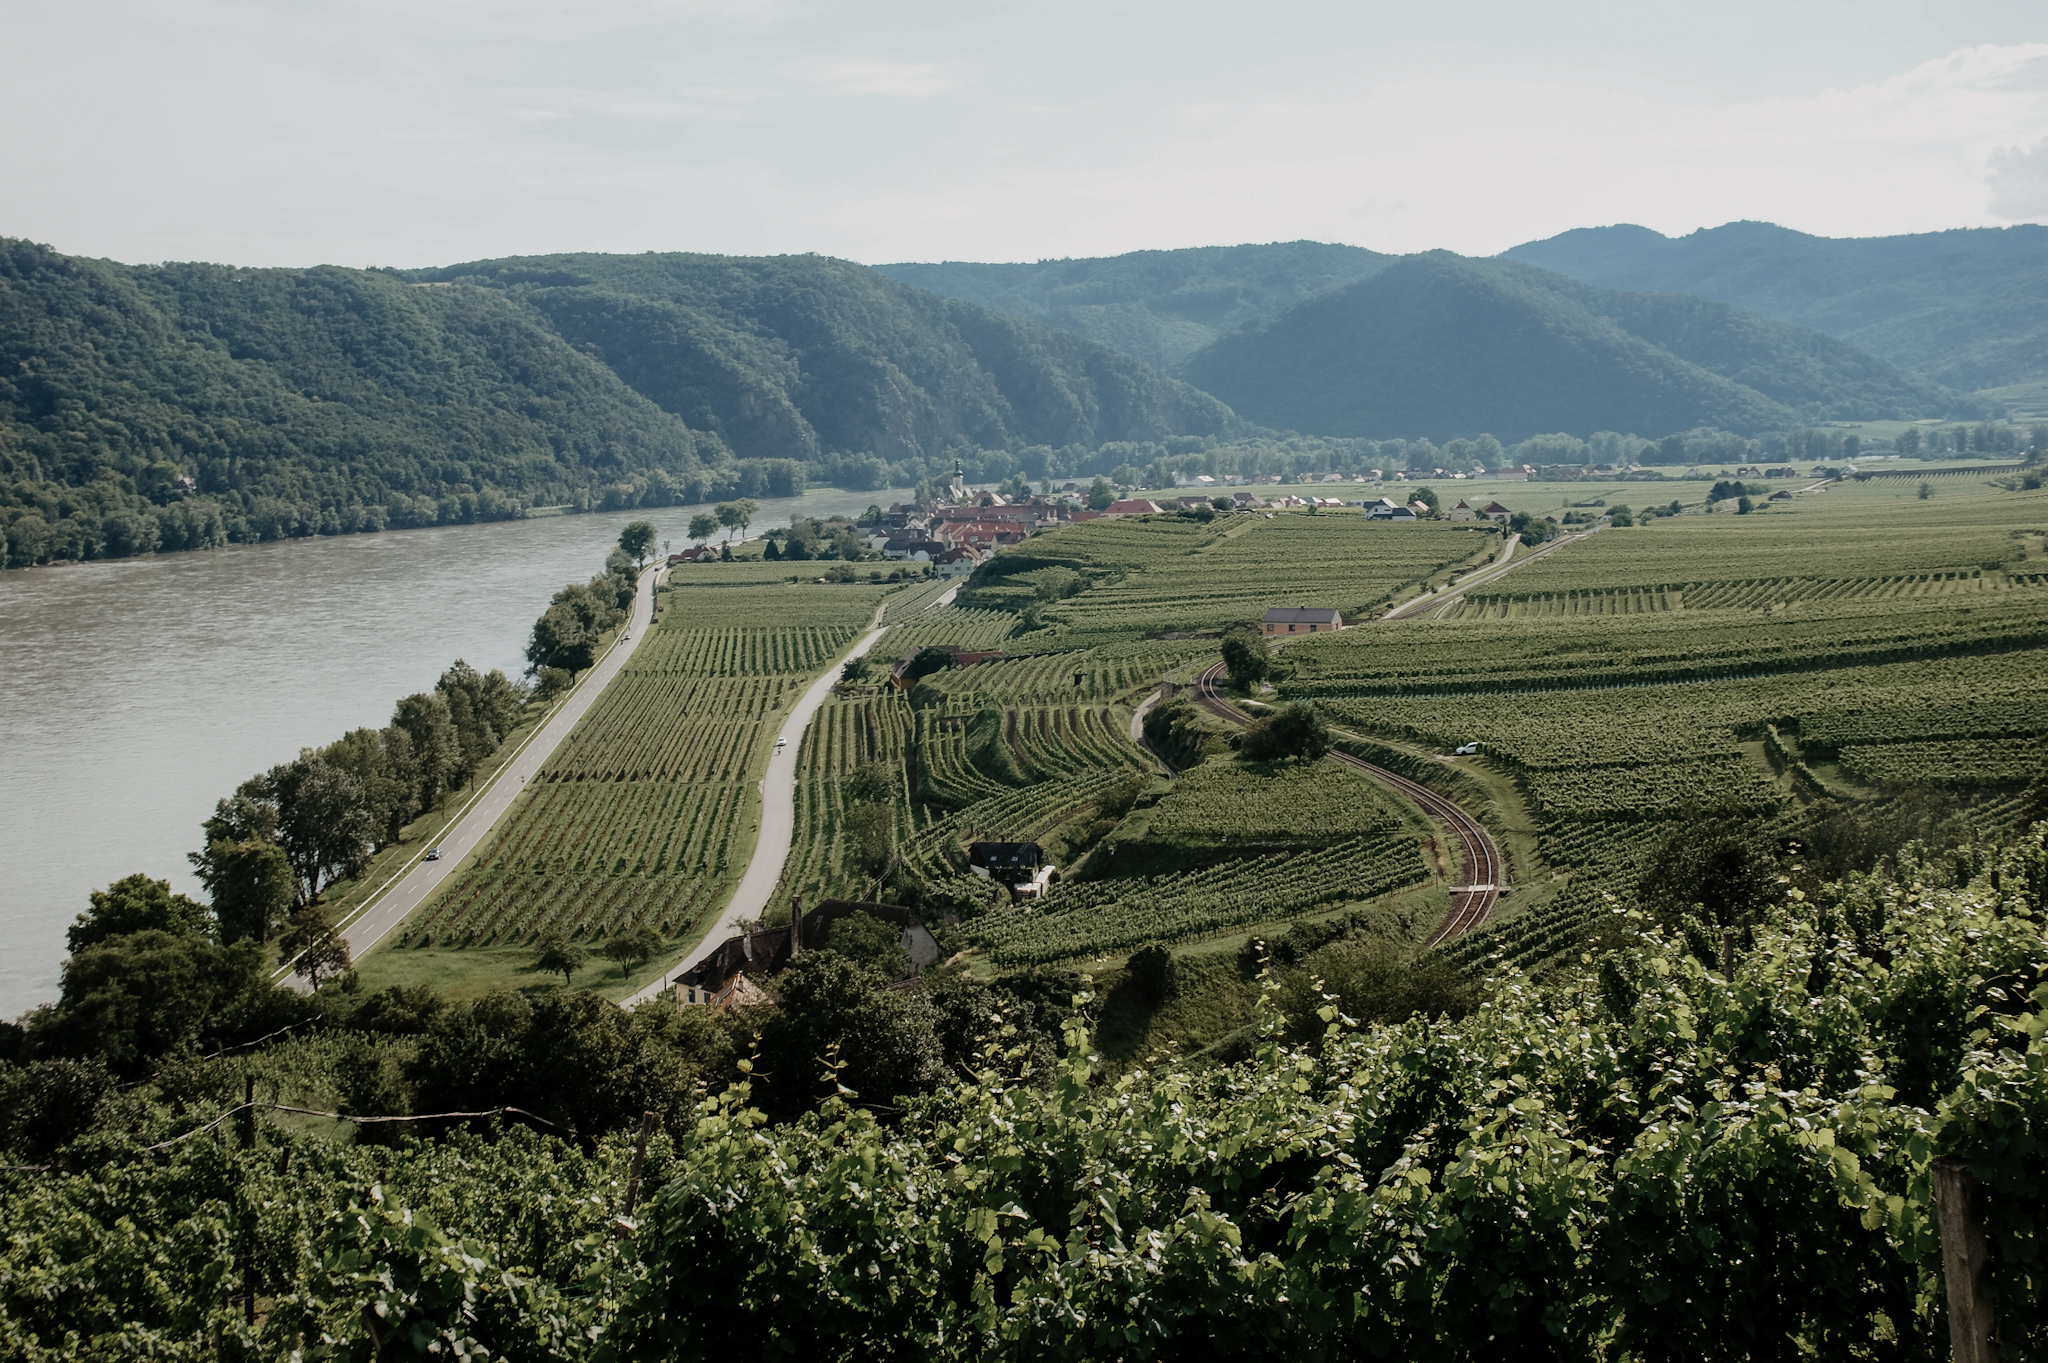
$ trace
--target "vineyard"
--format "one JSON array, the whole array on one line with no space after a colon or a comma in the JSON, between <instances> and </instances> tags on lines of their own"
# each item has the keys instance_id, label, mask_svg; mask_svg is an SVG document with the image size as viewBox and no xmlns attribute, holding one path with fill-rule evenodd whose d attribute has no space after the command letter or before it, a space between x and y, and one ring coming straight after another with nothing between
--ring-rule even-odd
<instances>
[{"instance_id":1,"label":"vineyard","mask_svg":"<svg viewBox=\"0 0 2048 1363\"><path fill-rule=\"evenodd\" d=\"M1599 917L1632 898L1645 864L1666 839L1701 818L1739 816L1792 837L1803 801L1860 797L1881 812L1888 791L1953 791L1957 816L1992 834L2011 824L2018 789L2040 772L2048 717L2048 603L2014 567L2037 548L2035 527L2048 518L2048 498L1962 489L1921 502L1903 488L1874 494L1858 488L1807 498L1767 516L1681 518L1646 529L1606 531L1512 574L1482 600L1443 618L1398 622L1292 647L1290 693L1314 696L1335 722L1442 751L1477 742L1485 763L1510 775L1539 826L1537 881L1518 900L1531 903L1445 950L1471 963L1497 952L1530 964L1577 945Z\"/></svg>"},{"instance_id":2,"label":"vineyard","mask_svg":"<svg viewBox=\"0 0 2048 1363\"><path fill-rule=\"evenodd\" d=\"M1328 762L1266 769L1223 762L1203 762L1183 776L1150 814L1144 838L1189 847L1220 845L1256 848L1282 843L1314 847L1387 830L1401 820L1383 789L1354 771Z\"/></svg>"},{"instance_id":3,"label":"vineyard","mask_svg":"<svg viewBox=\"0 0 2048 1363\"><path fill-rule=\"evenodd\" d=\"M1189 942L1233 927L1294 917L1330 905L1367 900L1424 882L1430 873L1413 834L1353 840L1315 851L1235 859L1214 867L1178 875L1116 879L1058 886L1038 905L979 920L971 927L971 936L999 967L1024 967L1126 952L1147 944Z\"/></svg>"},{"instance_id":4,"label":"vineyard","mask_svg":"<svg viewBox=\"0 0 2048 1363\"><path fill-rule=\"evenodd\" d=\"M469 865L403 927L399 947L458 949L530 941L546 933L592 942L644 927L667 939L685 935L720 908L744 865L759 808L754 783L782 717L811 680L846 650L887 594L881 587L779 583L670 588L661 592L659 624L575 729L545 764Z\"/></svg>"},{"instance_id":5,"label":"vineyard","mask_svg":"<svg viewBox=\"0 0 2048 1363\"><path fill-rule=\"evenodd\" d=\"M1015 606L1031 598L1033 575L1049 567L1068 568L1093 584L1086 590L1045 607L1042 617L1053 633L1040 647L1117 642L1148 632L1205 630L1258 618L1270 605L1322 604L1359 616L1392 600L1414 583L1456 565L1481 561L1499 549L1497 537L1468 525L1427 523L1398 526L1371 523L1352 513L1317 515L1282 513L1272 518L1228 517L1206 526L1193 521L1123 519L1085 522L1005 552L975 574L973 594L979 603Z\"/></svg>"}]
</instances>

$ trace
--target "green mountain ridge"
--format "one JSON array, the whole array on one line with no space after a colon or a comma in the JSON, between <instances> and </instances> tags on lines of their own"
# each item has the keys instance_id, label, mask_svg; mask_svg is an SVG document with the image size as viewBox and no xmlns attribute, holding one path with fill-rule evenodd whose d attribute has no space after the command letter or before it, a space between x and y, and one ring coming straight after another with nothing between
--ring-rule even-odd
<instances>
[{"instance_id":1,"label":"green mountain ridge","mask_svg":"<svg viewBox=\"0 0 2048 1363\"><path fill-rule=\"evenodd\" d=\"M819 257L553 256L455 265L436 270L249 269L203 264L128 266L0 237L0 533L8 566L295 536L519 516L533 505L632 507L802 491L807 462L842 455L870 485L941 460L951 447L1079 447L1235 432L1242 425L1222 402L1124 354L1048 327L921 291L851 263Z\"/></svg>"},{"instance_id":2,"label":"green mountain ridge","mask_svg":"<svg viewBox=\"0 0 2048 1363\"><path fill-rule=\"evenodd\" d=\"M1084 336L1168 370L1218 337L1309 298L1368 276L1396 258L1359 247L1307 241L1280 243L1142 251L1111 257L1049 260L1015 264L956 262L887 264L874 267L882 273L915 286Z\"/></svg>"},{"instance_id":3,"label":"green mountain ridge","mask_svg":"<svg viewBox=\"0 0 2048 1363\"><path fill-rule=\"evenodd\" d=\"M1613 293L1516 262L1430 252L1401 259L1365 279L1218 340L1182 365L1182 375L1227 401L1245 419L1274 427L1332 436L1424 435L1439 440L1490 433L1505 441L1553 431L1669 432L1709 426L1745 434L1787 428L1815 419L1916 416L1948 408L1955 395L1829 337L1699 297Z\"/></svg>"},{"instance_id":4,"label":"green mountain ridge","mask_svg":"<svg viewBox=\"0 0 2048 1363\"><path fill-rule=\"evenodd\" d=\"M1670 238L1634 224L1579 229L1509 249L1505 258L1552 270L1604 289L1696 293L1833 335L1882 358L1959 389L1983 389L2048 378L2048 226L2030 225L1870 238L1821 238L1767 223L1744 221Z\"/></svg>"},{"instance_id":5,"label":"green mountain ridge","mask_svg":"<svg viewBox=\"0 0 2048 1363\"><path fill-rule=\"evenodd\" d=\"M1118 351L1063 332L903 284L859 264L820 256L757 258L652 253L644 256L561 255L477 262L415 273L416 279L477 285L514 296L544 314L566 339L602 358L635 390L696 428L717 432L742 457L813 459L832 453L865 453L888 459L937 456L955 440L995 449L1023 444L1096 446L1104 441L1219 433L1237 425L1223 404Z\"/></svg>"}]
</instances>

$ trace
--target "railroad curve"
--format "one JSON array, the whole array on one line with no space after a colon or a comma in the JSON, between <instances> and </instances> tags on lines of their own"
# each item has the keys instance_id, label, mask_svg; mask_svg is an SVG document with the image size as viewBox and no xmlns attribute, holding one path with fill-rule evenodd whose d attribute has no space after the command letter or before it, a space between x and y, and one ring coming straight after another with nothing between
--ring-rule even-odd
<instances>
[{"instance_id":1,"label":"railroad curve","mask_svg":"<svg viewBox=\"0 0 2048 1363\"><path fill-rule=\"evenodd\" d=\"M1494 909L1503 885L1505 863L1494 840L1478 821L1453 802L1425 786L1353 756L1332 751L1328 758L1351 768L1414 802L1445 827L1458 846L1464 886L1453 885L1451 909L1422 944L1425 950L1461 936L1482 924ZM1198 676L1195 699L1206 709L1233 724L1248 728L1252 721L1222 696L1217 684L1225 669L1220 661Z\"/></svg>"}]
</instances>

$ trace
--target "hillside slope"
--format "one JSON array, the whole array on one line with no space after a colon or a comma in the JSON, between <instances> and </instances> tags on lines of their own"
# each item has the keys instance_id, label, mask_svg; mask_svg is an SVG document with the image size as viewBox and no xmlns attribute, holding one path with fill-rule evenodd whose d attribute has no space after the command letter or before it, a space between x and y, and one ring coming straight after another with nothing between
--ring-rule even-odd
<instances>
[{"instance_id":1,"label":"hillside slope","mask_svg":"<svg viewBox=\"0 0 2048 1363\"><path fill-rule=\"evenodd\" d=\"M812 459L828 453L868 452L889 459L938 455L956 439L995 449L1020 444L1081 445L1223 432L1236 424L1224 404L1128 356L1060 331L914 288L851 262L816 256L745 258L682 254L615 256L577 254L477 262L415 273L416 279L477 285L517 298L545 315L568 341L599 356L635 390L696 428L717 432L742 457Z\"/></svg>"},{"instance_id":2,"label":"hillside slope","mask_svg":"<svg viewBox=\"0 0 2048 1363\"><path fill-rule=\"evenodd\" d=\"M1135 252L1113 257L1051 260L1018 264L954 262L877 265L882 274L937 293L1043 323L1108 345L1149 363L1168 369L1223 334L1281 311L1305 299L1365 278L1395 258L1358 247L1307 241Z\"/></svg>"},{"instance_id":3,"label":"hillside slope","mask_svg":"<svg viewBox=\"0 0 2048 1363\"><path fill-rule=\"evenodd\" d=\"M388 273L329 268L252 270L206 265L139 267L68 257L29 242L0 240L0 473L14 505L40 505L46 520L70 518L51 489L76 489L101 510L142 497L160 504L180 475L233 503L228 517L283 519L270 533L312 533L325 513L368 504L411 512L407 499L494 493L503 499L552 500L637 472L691 473L726 451L635 393L600 363L566 343L543 318L509 299L475 290L416 288Z\"/></svg>"},{"instance_id":4,"label":"hillside slope","mask_svg":"<svg viewBox=\"0 0 2048 1363\"><path fill-rule=\"evenodd\" d=\"M1819 417L1914 415L1947 407L1951 394L1831 338L1699 298L1608 293L1529 266L1432 252L1402 259L1366 280L1296 306L1283 315L1221 339L1187 361L1181 372L1254 422L1323 435L1456 437L1490 433L1505 440L1551 431L1663 433L1707 426L1742 432L1780 429Z\"/></svg>"},{"instance_id":5,"label":"hillside slope","mask_svg":"<svg viewBox=\"0 0 2048 1363\"><path fill-rule=\"evenodd\" d=\"M1889 361L1957 388L1976 389L2048 378L2048 227L2033 225L1860 239L1824 239L1762 222L1735 222L1672 239L1633 224L1581 229L1515 247L1505 255L1606 289L1681 292L1711 297L1834 335Z\"/></svg>"}]
</instances>

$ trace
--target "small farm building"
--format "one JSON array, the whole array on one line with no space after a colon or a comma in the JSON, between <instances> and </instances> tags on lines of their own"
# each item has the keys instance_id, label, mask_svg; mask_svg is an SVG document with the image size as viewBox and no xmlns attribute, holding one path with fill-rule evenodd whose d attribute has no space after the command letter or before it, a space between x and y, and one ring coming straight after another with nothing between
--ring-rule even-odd
<instances>
[{"instance_id":1,"label":"small farm building","mask_svg":"<svg viewBox=\"0 0 2048 1363\"><path fill-rule=\"evenodd\" d=\"M1299 633L1328 632L1342 629L1341 612L1334 608L1276 608L1266 610L1262 623L1262 633L1269 636Z\"/></svg>"}]
</instances>

